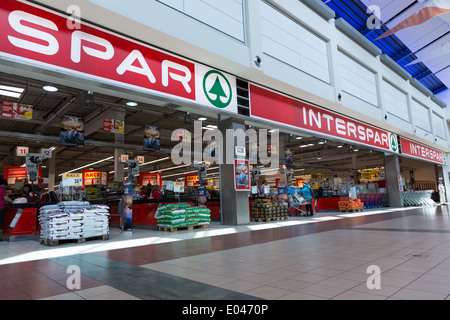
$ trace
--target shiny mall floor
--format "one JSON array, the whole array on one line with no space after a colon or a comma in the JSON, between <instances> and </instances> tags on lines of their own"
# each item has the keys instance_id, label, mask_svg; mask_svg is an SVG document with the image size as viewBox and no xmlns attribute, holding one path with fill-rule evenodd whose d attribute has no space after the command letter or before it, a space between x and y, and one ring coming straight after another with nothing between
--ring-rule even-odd
<instances>
[{"instance_id":1,"label":"shiny mall floor","mask_svg":"<svg viewBox=\"0 0 450 320\"><path fill-rule=\"evenodd\" d=\"M351 213L331 212L319 212L315 217L291 217L286 221L266 223L252 223L246 226L232 227L213 222L208 229L173 233L136 229L130 233L122 233L113 227L109 241L96 241L79 244L64 244L57 247L47 247L34 240L7 241L0 242L0 299L7 300L258 300L450 300L450 209L448 205L398 209L388 208ZM70 286L70 279L74 265L80 272L78 287Z\"/></svg>"}]
</instances>

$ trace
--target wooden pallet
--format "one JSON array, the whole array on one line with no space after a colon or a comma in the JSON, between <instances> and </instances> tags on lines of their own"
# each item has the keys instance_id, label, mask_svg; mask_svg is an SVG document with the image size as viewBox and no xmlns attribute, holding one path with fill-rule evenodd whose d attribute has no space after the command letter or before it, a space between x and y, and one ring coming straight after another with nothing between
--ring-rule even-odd
<instances>
[{"instance_id":1,"label":"wooden pallet","mask_svg":"<svg viewBox=\"0 0 450 320\"><path fill-rule=\"evenodd\" d=\"M264 218L252 218L251 221L254 222L267 222L276 221L287 220L290 218L287 216L283 216L285 217L280 217Z\"/></svg>"},{"instance_id":2,"label":"wooden pallet","mask_svg":"<svg viewBox=\"0 0 450 320\"><path fill-rule=\"evenodd\" d=\"M180 227L172 227L162 226L158 226L158 231L170 232L187 231L192 231L196 229L207 229L208 227L208 225L206 224L204 225L196 225Z\"/></svg>"},{"instance_id":3,"label":"wooden pallet","mask_svg":"<svg viewBox=\"0 0 450 320\"><path fill-rule=\"evenodd\" d=\"M86 243L84 242L99 240L104 241L109 240L109 235L103 235L99 236L85 238L83 237L75 239L47 239L41 238L40 240L40 244L42 244L46 246L51 246L49 247L58 246L63 244L74 243Z\"/></svg>"},{"instance_id":4,"label":"wooden pallet","mask_svg":"<svg viewBox=\"0 0 450 320\"><path fill-rule=\"evenodd\" d=\"M351 209L345 210L341 209L340 212L361 212L364 210L362 209Z\"/></svg>"}]
</instances>

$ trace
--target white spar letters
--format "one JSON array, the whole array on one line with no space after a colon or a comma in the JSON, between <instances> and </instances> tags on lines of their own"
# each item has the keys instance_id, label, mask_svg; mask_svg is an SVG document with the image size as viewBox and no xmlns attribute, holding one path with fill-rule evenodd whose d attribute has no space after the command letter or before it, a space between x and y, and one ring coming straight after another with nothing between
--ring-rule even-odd
<instances>
[{"instance_id":1,"label":"white spar letters","mask_svg":"<svg viewBox=\"0 0 450 320\"><path fill-rule=\"evenodd\" d=\"M156 84L156 79L152 72L143 55L139 50L133 50L117 69L117 74L122 75L128 71L132 72L146 76L152 84ZM133 64L137 59L140 64L141 68L133 65Z\"/></svg>"},{"instance_id":2,"label":"white spar letters","mask_svg":"<svg viewBox=\"0 0 450 320\"><path fill-rule=\"evenodd\" d=\"M15 46L21 48L46 55L55 55L59 50L59 44L57 39L52 34L21 24L25 22L40 26L51 30L58 31L58 27L52 21L21 11L12 11L8 18L9 23L14 30L20 33L47 43L47 45L11 36L8 36L9 41Z\"/></svg>"},{"instance_id":3,"label":"white spar letters","mask_svg":"<svg viewBox=\"0 0 450 320\"><path fill-rule=\"evenodd\" d=\"M81 53L82 49L87 54L94 57L105 60L111 60L114 56L114 49L110 42L106 40L96 36L80 31L74 31L72 35L72 39L71 58L73 62L78 63L81 61ZM104 51L95 49L82 45L82 41L87 41L103 47L107 50Z\"/></svg>"},{"instance_id":4,"label":"white spar letters","mask_svg":"<svg viewBox=\"0 0 450 320\"><path fill-rule=\"evenodd\" d=\"M190 83L193 77L191 70L186 66L167 59L163 61L159 67L161 71L161 78L157 80L151 69L146 57L140 50L134 49L129 54L123 61L117 61L114 44L105 38L79 30L81 25L75 25L75 18L79 11L75 10L76 6L67 9L74 11L74 15L69 20L67 24L68 31L72 31L70 43L59 43L66 37L57 38L55 33L50 32L67 32L67 30L59 30L57 24L50 20L19 10L11 12L8 17L8 22L13 29L24 37L8 35L8 39L12 45L19 48L49 56L54 56L60 53L60 46L66 45L70 47L70 57L66 57L72 62L78 64L82 62L82 59L94 58L106 61L110 61L117 66L116 71L118 75L123 75L127 72L143 75L147 77L151 84L156 84L159 80L165 88L170 86L170 82L177 82L181 84L187 93L192 93L193 89Z\"/></svg>"},{"instance_id":5,"label":"white spar letters","mask_svg":"<svg viewBox=\"0 0 450 320\"><path fill-rule=\"evenodd\" d=\"M185 89L188 93L191 93L192 89L190 88L189 83L192 77L190 70L185 66L176 63L168 60L164 60L162 64L162 82L165 87L169 87L169 77L176 81L178 81L182 83ZM184 73L184 76L175 73L169 72L170 67L171 68L180 71Z\"/></svg>"}]
</instances>

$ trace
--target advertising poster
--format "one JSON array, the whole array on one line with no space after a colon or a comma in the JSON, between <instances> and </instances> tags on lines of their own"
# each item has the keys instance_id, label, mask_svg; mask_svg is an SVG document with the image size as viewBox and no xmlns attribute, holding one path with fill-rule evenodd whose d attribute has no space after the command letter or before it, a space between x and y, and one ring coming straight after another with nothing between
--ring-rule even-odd
<instances>
[{"instance_id":1,"label":"advertising poster","mask_svg":"<svg viewBox=\"0 0 450 320\"><path fill-rule=\"evenodd\" d=\"M205 206L207 201L207 188L205 187L199 187L198 190L198 196L197 200L198 202L198 206Z\"/></svg>"},{"instance_id":2,"label":"advertising poster","mask_svg":"<svg viewBox=\"0 0 450 320\"><path fill-rule=\"evenodd\" d=\"M122 200L123 198L122 219L122 225L121 227L123 231L132 231L132 225L133 199L133 195L132 193L130 194L124 194Z\"/></svg>"},{"instance_id":3,"label":"advertising poster","mask_svg":"<svg viewBox=\"0 0 450 320\"><path fill-rule=\"evenodd\" d=\"M235 160L235 187L236 191L250 191L250 176L249 161L245 160Z\"/></svg>"},{"instance_id":4,"label":"advertising poster","mask_svg":"<svg viewBox=\"0 0 450 320\"><path fill-rule=\"evenodd\" d=\"M291 149L287 148L285 148L285 165L292 165L293 163L293 154Z\"/></svg>"},{"instance_id":5,"label":"advertising poster","mask_svg":"<svg viewBox=\"0 0 450 320\"><path fill-rule=\"evenodd\" d=\"M159 128L151 126L146 126L145 128L144 139L143 150L146 151L159 152L160 150L160 135L161 133Z\"/></svg>"},{"instance_id":6,"label":"advertising poster","mask_svg":"<svg viewBox=\"0 0 450 320\"><path fill-rule=\"evenodd\" d=\"M76 117L67 116L63 116L61 124L60 141L61 146L83 148L84 146L84 120Z\"/></svg>"},{"instance_id":7,"label":"advertising poster","mask_svg":"<svg viewBox=\"0 0 450 320\"><path fill-rule=\"evenodd\" d=\"M2 109L1 116L4 118L22 120L31 120L33 117L33 106L24 104L20 104L11 102L7 102L5 101L3 102L2 103Z\"/></svg>"},{"instance_id":8,"label":"advertising poster","mask_svg":"<svg viewBox=\"0 0 450 320\"><path fill-rule=\"evenodd\" d=\"M103 124L103 130L106 132L121 134L124 134L125 132L125 123L124 121L107 118L105 118Z\"/></svg>"}]
</instances>

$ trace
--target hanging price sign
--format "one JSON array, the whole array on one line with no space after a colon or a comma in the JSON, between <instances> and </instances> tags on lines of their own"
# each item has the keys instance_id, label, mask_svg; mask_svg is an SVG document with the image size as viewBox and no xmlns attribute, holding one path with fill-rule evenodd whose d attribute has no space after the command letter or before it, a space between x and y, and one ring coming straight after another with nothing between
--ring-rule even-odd
<instances>
[{"instance_id":1,"label":"hanging price sign","mask_svg":"<svg viewBox=\"0 0 450 320\"><path fill-rule=\"evenodd\" d=\"M63 186L67 187L82 186L83 184L82 174L80 173L72 173L68 174L64 174L62 178L63 178Z\"/></svg>"}]
</instances>

